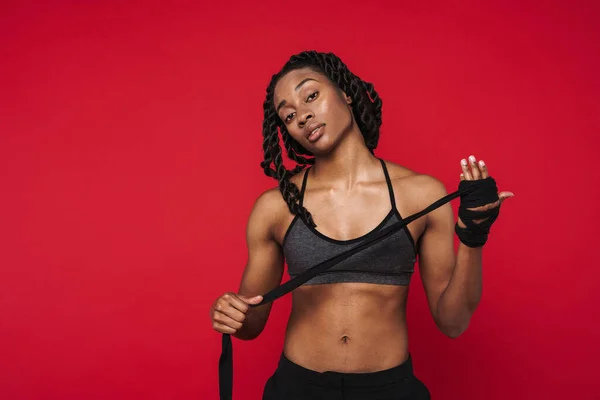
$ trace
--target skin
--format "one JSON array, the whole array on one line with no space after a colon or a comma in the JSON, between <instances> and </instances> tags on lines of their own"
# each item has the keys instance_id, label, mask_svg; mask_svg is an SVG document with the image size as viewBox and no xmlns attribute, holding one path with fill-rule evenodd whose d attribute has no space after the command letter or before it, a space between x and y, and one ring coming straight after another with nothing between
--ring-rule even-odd
<instances>
[{"instance_id":1,"label":"skin","mask_svg":"<svg viewBox=\"0 0 600 400\"><path fill-rule=\"evenodd\" d=\"M352 113L352 99L320 73L306 68L290 72L280 79L275 89L274 107L280 106L278 113L293 138L316 156L315 165L311 168L303 205L311 212L319 232L334 239L347 240L362 236L378 225L391 208L386 182L380 163L368 150ZM408 341L406 315L408 287L360 283L337 283L320 285L303 285L292 292L292 310L288 323L283 351L287 358L298 364L315 371L374 372L398 366L408 358ZM411 223L407 226L415 242L420 241L419 268L431 314L440 331L449 337L456 338L466 330L481 298L482 286L482 248L469 248L461 243L456 254L454 248L454 217L450 204L446 204ZM213 303L210 313L214 330L247 340L257 337L265 327L271 308L271 304L249 309L247 304L257 304L263 299L260 295L273 289L281 283L284 270L283 239L293 218L278 189L274 188L261 194L254 204L247 226L248 261L237 293L227 292ZM396 200L396 206L403 217L416 213L447 194L444 185L432 176L421 174L386 160ZM489 176L488 167L473 157L468 165L461 164L460 180L484 179ZM326 123L317 142L307 140L307 127L314 122ZM499 206L513 192L500 192L499 201L476 209L481 210ZM300 188L305 171L290 179Z\"/></svg>"}]
</instances>

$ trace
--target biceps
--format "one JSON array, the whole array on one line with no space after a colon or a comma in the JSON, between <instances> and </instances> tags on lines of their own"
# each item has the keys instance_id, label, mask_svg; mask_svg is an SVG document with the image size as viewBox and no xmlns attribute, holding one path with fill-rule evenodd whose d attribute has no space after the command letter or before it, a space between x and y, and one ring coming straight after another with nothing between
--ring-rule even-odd
<instances>
[{"instance_id":1,"label":"biceps","mask_svg":"<svg viewBox=\"0 0 600 400\"><path fill-rule=\"evenodd\" d=\"M283 273L283 253L281 247L272 235L273 228L277 222L273 209L273 198L272 193L267 192L259 196L250 214L246 230L246 240L248 251L248 259L245 267L240 285L239 293L248 296L262 295L280 284Z\"/></svg>"},{"instance_id":2,"label":"biceps","mask_svg":"<svg viewBox=\"0 0 600 400\"><path fill-rule=\"evenodd\" d=\"M273 240L262 240L257 243L249 243L248 250L248 261L242 277L239 293L243 295L253 296L256 295L262 295L278 286L281 282L283 274L283 264L284 266L283 255L280 246Z\"/></svg>"}]
</instances>

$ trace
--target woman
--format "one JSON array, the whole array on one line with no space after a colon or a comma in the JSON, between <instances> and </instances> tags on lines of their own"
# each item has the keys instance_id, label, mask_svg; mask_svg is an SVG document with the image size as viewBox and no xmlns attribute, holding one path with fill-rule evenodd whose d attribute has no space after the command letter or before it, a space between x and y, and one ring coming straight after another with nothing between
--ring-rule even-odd
<instances>
[{"instance_id":1,"label":"woman","mask_svg":"<svg viewBox=\"0 0 600 400\"><path fill-rule=\"evenodd\" d=\"M254 307L263 300L261 295L277 287L282 279L285 259L291 277L297 276L308 269L367 240L382 229L420 211L447 194L443 184L433 177L417 173L403 166L377 158L374 153L379 137L382 103L373 85L354 76L337 56L310 51L294 55L279 73L273 76L264 103L264 160L261 165L267 175L278 180L279 186L260 195L252 210L247 227L248 260L237 294L229 292L218 298L210 308L214 330L245 340L255 339L264 328L270 312L271 304ZM418 253L421 277L433 318L441 331L452 339L464 332L480 300L482 247L494 217L475 219L474 224L488 222L487 229L477 230L471 221L454 221L451 205L445 204L327 271L316 276L295 290L283 350L277 370L265 385L263 399L429 399L429 391L413 373L406 322L406 304L410 279ZM485 180L489 177L486 165L470 156L470 165L461 159L461 181ZM493 201L470 203L470 209L498 211L502 201L514 194L493 191ZM284 168L278 130L281 134L288 156L299 165L291 171ZM456 256L453 245L454 231L462 241Z\"/></svg>"}]
</instances>

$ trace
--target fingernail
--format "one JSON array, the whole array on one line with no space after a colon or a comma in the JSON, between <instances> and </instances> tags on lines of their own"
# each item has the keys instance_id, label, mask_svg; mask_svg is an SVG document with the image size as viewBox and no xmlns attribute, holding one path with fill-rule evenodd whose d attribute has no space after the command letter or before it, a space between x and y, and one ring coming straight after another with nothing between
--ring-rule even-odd
<instances>
[{"instance_id":1,"label":"fingernail","mask_svg":"<svg viewBox=\"0 0 600 400\"><path fill-rule=\"evenodd\" d=\"M465 166L467 165L467 161L464 159L462 159L461 162L462 165Z\"/></svg>"},{"instance_id":2,"label":"fingernail","mask_svg":"<svg viewBox=\"0 0 600 400\"><path fill-rule=\"evenodd\" d=\"M484 168L485 164L483 160L481 160L480 159L479 164L482 168L483 166Z\"/></svg>"},{"instance_id":3,"label":"fingernail","mask_svg":"<svg viewBox=\"0 0 600 400\"><path fill-rule=\"evenodd\" d=\"M476 160L474 156L472 154L469 158L469 160L473 163L475 163Z\"/></svg>"}]
</instances>

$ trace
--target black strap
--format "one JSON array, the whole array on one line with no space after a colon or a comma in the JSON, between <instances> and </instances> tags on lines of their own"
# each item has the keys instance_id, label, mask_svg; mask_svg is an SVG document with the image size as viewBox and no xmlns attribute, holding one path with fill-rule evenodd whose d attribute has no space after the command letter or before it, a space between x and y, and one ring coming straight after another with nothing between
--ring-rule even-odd
<instances>
[{"instance_id":1,"label":"black strap","mask_svg":"<svg viewBox=\"0 0 600 400\"><path fill-rule=\"evenodd\" d=\"M391 202L391 206L393 210L396 210L396 205L394 193L392 183L385 163L383 159L380 159L380 160L383 170L385 176L386 182L388 188L390 200Z\"/></svg>"},{"instance_id":2,"label":"black strap","mask_svg":"<svg viewBox=\"0 0 600 400\"><path fill-rule=\"evenodd\" d=\"M270 291L263 296L263 300L259 303L255 305L248 305L251 307L257 307L271 302L283 296L319 274L331 268L352 255L365 249L371 245L385 238L402 229L411 222L432 211L460 196L472 192L477 188L478 184L474 184L467 187L463 187L456 191L438 200L423 210L405 218L401 221L381 230L374 236L354 247L312 267L296 277L291 279L275 289ZM219 391L221 400L231 400L233 387L233 351L231 338L229 334L222 334L222 352L219 361Z\"/></svg>"},{"instance_id":3,"label":"black strap","mask_svg":"<svg viewBox=\"0 0 600 400\"><path fill-rule=\"evenodd\" d=\"M305 174L304 174L301 188L300 195L299 204L301 208L303 205L304 196L307 182L308 175L311 167L307 167L309 168L306 168Z\"/></svg>"}]
</instances>

